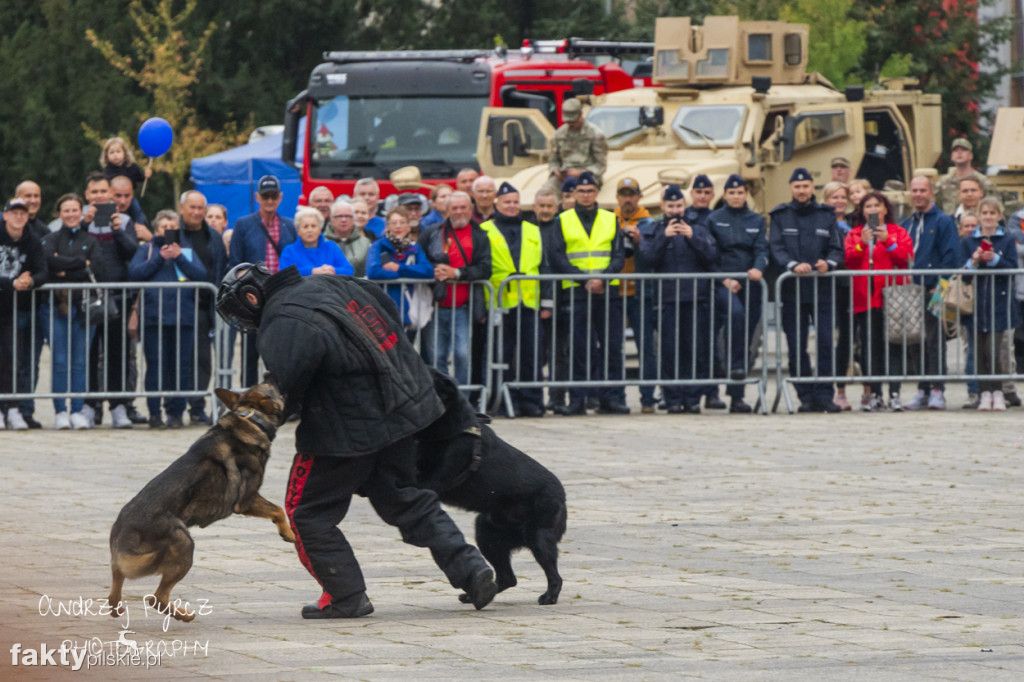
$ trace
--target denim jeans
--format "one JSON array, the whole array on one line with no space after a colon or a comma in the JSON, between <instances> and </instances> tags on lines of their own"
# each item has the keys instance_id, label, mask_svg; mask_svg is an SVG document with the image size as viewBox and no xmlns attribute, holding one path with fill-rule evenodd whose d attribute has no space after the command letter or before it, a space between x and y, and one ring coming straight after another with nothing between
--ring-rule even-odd
<instances>
[{"instance_id":1,"label":"denim jeans","mask_svg":"<svg viewBox=\"0 0 1024 682\"><path fill-rule=\"evenodd\" d=\"M468 305L456 308L438 307L431 322L424 331L436 340L433 356L428 362L437 369L454 377L458 385L463 386L468 385L470 378L470 318ZM449 354L454 356L454 375L449 370Z\"/></svg>"},{"instance_id":2,"label":"denim jeans","mask_svg":"<svg viewBox=\"0 0 1024 682\"><path fill-rule=\"evenodd\" d=\"M143 345L146 360L145 387L146 391L181 391L194 390L193 373L193 365L194 327L183 326L179 329L172 325L150 325L145 325ZM164 397L164 407L168 416L181 418L186 406L186 399L181 397ZM160 416L160 397L147 397L147 405L150 417Z\"/></svg>"},{"instance_id":3,"label":"denim jeans","mask_svg":"<svg viewBox=\"0 0 1024 682\"><path fill-rule=\"evenodd\" d=\"M74 303L69 304L69 315L61 315L56 307L51 307L48 303L41 306L41 313L48 329L52 319L51 349L52 353L52 376L51 389L54 393L69 392L68 381L70 364L70 392L85 392L87 388L86 371L88 360L89 347L95 330L91 326L88 330L84 326L84 316ZM71 398L71 412L80 412L84 404L84 398ZM53 402L56 413L66 412L65 398L55 398Z\"/></svg>"}]
</instances>

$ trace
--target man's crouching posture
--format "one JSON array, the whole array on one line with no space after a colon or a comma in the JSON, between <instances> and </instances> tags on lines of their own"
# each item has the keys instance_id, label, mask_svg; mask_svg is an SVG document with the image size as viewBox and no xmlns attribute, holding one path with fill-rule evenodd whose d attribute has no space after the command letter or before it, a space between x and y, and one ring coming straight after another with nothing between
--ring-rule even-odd
<instances>
[{"instance_id":1,"label":"man's crouching posture","mask_svg":"<svg viewBox=\"0 0 1024 682\"><path fill-rule=\"evenodd\" d=\"M296 546L301 562L324 589L322 599L301 609L306 619L362 617L373 612L359 564L339 527L355 493L367 497L380 518L399 528L405 543L428 548L453 587L464 590L478 610L489 604L497 591L492 570L441 508L436 493L415 487L416 433L433 423L445 409L435 392L431 375L404 333L401 319L390 298L377 285L344 276L302 277L294 266L272 275L260 264L239 264L226 275L217 297L218 314L242 332L258 332L259 354L285 394L287 415L301 404L301 420L296 431L297 450L286 490L285 509L297 539Z\"/></svg>"}]
</instances>

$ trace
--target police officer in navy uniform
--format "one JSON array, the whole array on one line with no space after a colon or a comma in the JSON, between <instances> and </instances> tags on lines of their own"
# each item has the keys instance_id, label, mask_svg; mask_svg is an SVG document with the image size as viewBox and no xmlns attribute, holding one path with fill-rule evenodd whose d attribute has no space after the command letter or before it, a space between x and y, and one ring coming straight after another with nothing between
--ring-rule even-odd
<instances>
[{"instance_id":1,"label":"police officer in navy uniform","mask_svg":"<svg viewBox=\"0 0 1024 682\"><path fill-rule=\"evenodd\" d=\"M707 220L712 211L711 206L714 195L714 186L707 174L700 174L693 181L690 193L690 204L684 212L682 217L684 221L691 225L699 225L707 228ZM705 406L710 409L725 409L726 405L719 397L717 385L709 384L704 393Z\"/></svg>"},{"instance_id":2,"label":"police officer in navy uniform","mask_svg":"<svg viewBox=\"0 0 1024 682\"><path fill-rule=\"evenodd\" d=\"M762 276L768 265L769 251L764 217L747 206L747 187L741 176L732 173L725 183L724 201L726 205L712 212L707 219L707 226L718 247L718 257L715 270L725 273L747 272L749 280L726 279L715 284L715 339L721 338L730 347L722 348L729 357L716 357L716 366L720 368L719 375L735 380L745 379L748 371L749 348L762 313ZM744 385L730 384L726 391L730 398L730 413L749 413L753 410L744 401Z\"/></svg>"},{"instance_id":3,"label":"police officer in navy uniform","mask_svg":"<svg viewBox=\"0 0 1024 682\"><path fill-rule=\"evenodd\" d=\"M807 349L808 329L813 324L816 331L818 375L834 374L833 314L832 286L828 280L815 277L815 273L826 273L842 265L844 251L838 228L834 209L815 202L813 178L805 168L798 168L791 174L790 183L792 201L778 206L770 212L771 230L769 243L772 260L781 268L799 276L784 283L781 294L783 328L787 339L790 376L795 377L809 377L814 375ZM832 401L833 389L831 382L793 382L801 402L800 412L840 412L841 408Z\"/></svg>"},{"instance_id":4,"label":"police officer in navy uniform","mask_svg":"<svg viewBox=\"0 0 1024 682\"><path fill-rule=\"evenodd\" d=\"M539 276L543 258L543 244L540 229L535 223L524 220L520 212L519 193L509 182L503 182L497 192L494 214L491 219L481 223L480 227L488 236L491 247L492 272L490 279L496 301L488 301L489 305L503 313L501 330L503 359L507 367L504 373L505 381L538 381L540 354L537 349L544 347L538 317L551 317L549 287L543 286L547 307L541 312L542 286L538 280L519 280L511 282L503 288L502 283L507 277L515 275ZM542 388L510 388L510 395L516 417L543 417L545 412Z\"/></svg>"},{"instance_id":5,"label":"police officer in navy uniform","mask_svg":"<svg viewBox=\"0 0 1024 682\"><path fill-rule=\"evenodd\" d=\"M653 292L654 303L660 304L660 314L657 322L661 343L661 378L666 380L704 378L709 376L711 350L708 345L710 281L706 279L674 281L670 279ZM685 199L679 185L669 185L663 192L664 215L656 224L650 237L645 236L640 245L642 261L650 271L664 274L712 272L717 255L716 242L703 224L691 225L683 218ZM700 397L706 391L703 385L672 386L664 384L662 390L669 414L700 413Z\"/></svg>"},{"instance_id":6,"label":"police officer in navy uniform","mask_svg":"<svg viewBox=\"0 0 1024 682\"><path fill-rule=\"evenodd\" d=\"M623 351L624 323L622 296L617 295L618 280L589 279L585 280L563 280L559 285L572 293L568 303L572 321L572 381L625 380ZM575 195L575 207L559 214L559 228L551 234L550 269L556 274L621 273L625 260L624 235L614 214L597 206L597 183L591 172L585 171L579 175ZM587 396L597 397L599 402L598 412L605 414L628 414L630 410L625 404L625 390L623 386L607 386L593 389L570 388L570 403L561 413L568 416L585 415Z\"/></svg>"}]
</instances>

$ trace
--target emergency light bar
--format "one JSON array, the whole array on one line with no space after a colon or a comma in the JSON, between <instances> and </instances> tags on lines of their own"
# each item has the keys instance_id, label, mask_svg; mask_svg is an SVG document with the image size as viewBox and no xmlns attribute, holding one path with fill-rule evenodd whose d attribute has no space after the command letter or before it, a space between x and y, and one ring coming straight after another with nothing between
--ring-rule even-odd
<instances>
[{"instance_id":1,"label":"emergency light bar","mask_svg":"<svg viewBox=\"0 0 1024 682\"><path fill-rule=\"evenodd\" d=\"M476 60L493 56L493 51L487 50L420 50L416 51L324 51L323 59L335 63L369 62L380 61L453 61L470 63Z\"/></svg>"},{"instance_id":2,"label":"emergency light bar","mask_svg":"<svg viewBox=\"0 0 1024 682\"><path fill-rule=\"evenodd\" d=\"M569 38L558 40L523 40L523 47L532 47L540 54L568 54L572 56L581 55L606 55L614 57L626 54L634 54L653 55L654 49L654 42L636 41L592 40L576 38Z\"/></svg>"}]
</instances>

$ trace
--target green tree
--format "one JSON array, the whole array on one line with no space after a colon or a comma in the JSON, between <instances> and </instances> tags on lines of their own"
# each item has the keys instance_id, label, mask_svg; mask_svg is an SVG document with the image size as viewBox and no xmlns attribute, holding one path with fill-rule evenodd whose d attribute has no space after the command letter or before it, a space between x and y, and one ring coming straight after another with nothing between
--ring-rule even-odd
<instances>
[{"instance_id":1,"label":"green tree","mask_svg":"<svg viewBox=\"0 0 1024 682\"><path fill-rule=\"evenodd\" d=\"M152 108L136 113L139 123L153 115L159 116L168 121L175 133L175 145L153 165L155 170L170 173L174 196L178 195L193 158L221 151L242 141L235 125L231 122L221 131L210 131L200 123L190 102L191 89L197 81L202 68L204 51L217 25L210 23L194 43L187 37L183 28L191 14L195 11L197 0L188 0L179 12L174 12L174 0L160 0L149 10L141 0L134 0L127 9L134 24L136 34L132 44L134 56L121 54L111 40L99 38L91 28L85 31L86 38L107 60L111 66L152 96ZM88 138L95 140L101 139L96 130L83 122Z\"/></svg>"},{"instance_id":2,"label":"green tree","mask_svg":"<svg viewBox=\"0 0 1024 682\"><path fill-rule=\"evenodd\" d=\"M838 88L844 88L851 73L859 63L866 46L866 22L851 19L850 12L855 0L797 0L780 8L779 18L784 21L809 24L810 28L808 51L808 70L820 72Z\"/></svg>"},{"instance_id":3,"label":"green tree","mask_svg":"<svg viewBox=\"0 0 1024 682\"><path fill-rule=\"evenodd\" d=\"M978 0L920 0L911 4L894 0L861 0L868 23L868 48L862 57L861 70L866 79L873 80L891 55L899 55L905 71L918 78L923 90L940 94L943 102L943 132L946 139L965 136L974 142L977 158L983 158L988 146L988 139L981 131L981 119L991 113L982 111L981 103L992 97L1000 79L1018 65L999 63L995 51L998 44L1009 38L1011 27L1009 18L978 22ZM995 0L982 0L981 4L992 4Z\"/></svg>"}]
</instances>

